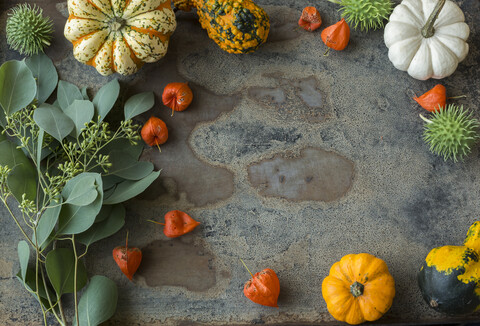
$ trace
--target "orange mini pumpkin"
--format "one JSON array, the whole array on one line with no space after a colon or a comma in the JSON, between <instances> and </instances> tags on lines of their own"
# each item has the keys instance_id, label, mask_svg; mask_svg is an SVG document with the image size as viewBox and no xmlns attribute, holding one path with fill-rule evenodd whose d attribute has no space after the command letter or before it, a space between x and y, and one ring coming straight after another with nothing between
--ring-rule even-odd
<instances>
[{"instance_id":1,"label":"orange mini pumpkin","mask_svg":"<svg viewBox=\"0 0 480 326\"><path fill-rule=\"evenodd\" d=\"M362 253L358 254L350 254L345 256L331 267L329 275L323 280L322 287L322 295L327 304L327 308L329 312L335 319L354 325L362 323L366 321L374 321L380 318L388 311L392 304L395 293L395 283L393 278L389 272L386 263L379 258L367 253Z\"/></svg>"}]
</instances>

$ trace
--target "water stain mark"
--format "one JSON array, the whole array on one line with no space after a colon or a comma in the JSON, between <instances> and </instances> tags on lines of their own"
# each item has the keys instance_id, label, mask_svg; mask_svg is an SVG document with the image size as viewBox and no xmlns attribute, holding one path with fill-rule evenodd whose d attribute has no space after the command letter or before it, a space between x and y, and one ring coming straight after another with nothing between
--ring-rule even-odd
<instances>
[{"instance_id":1,"label":"water stain mark","mask_svg":"<svg viewBox=\"0 0 480 326\"><path fill-rule=\"evenodd\" d=\"M214 256L209 252L207 252L203 246L190 243L186 243L179 239L174 239L169 241L157 240L152 242L142 249L142 263L139 270L137 271L137 275L144 277L147 285L152 287L171 286L183 287L190 291L197 292L204 292L214 287L217 283L216 274L216 270L214 264ZM220 273L220 277L228 277L229 275Z\"/></svg>"},{"instance_id":2,"label":"water stain mark","mask_svg":"<svg viewBox=\"0 0 480 326\"><path fill-rule=\"evenodd\" d=\"M298 79L289 79L284 77L282 73L277 72L265 74L263 76L274 80L275 87L251 87L247 89L247 96L252 99L264 107L274 112L278 119L290 121L300 121L311 123L319 123L325 121L333 116L333 111L330 98L330 88L329 83L321 80L314 76L310 76Z\"/></svg>"},{"instance_id":3,"label":"water stain mark","mask_svg":"<svg viewBox=\"0 0 480 326\"><path fill-rule=\"evenodd\" d=\"M354 163L348 159L336 153L323 150L319 148L307 148L301 151L299 157L287 157L286 155L278 154L272 158L255 163L248 167L248 174L249 180L252 185L260 190L260 194L267 197L277 197L286 199L292 201L305 201L309 200L329 202L337 200L343 197L350 189L352 185L354 177Z\"/></svg>"}]
</instances>

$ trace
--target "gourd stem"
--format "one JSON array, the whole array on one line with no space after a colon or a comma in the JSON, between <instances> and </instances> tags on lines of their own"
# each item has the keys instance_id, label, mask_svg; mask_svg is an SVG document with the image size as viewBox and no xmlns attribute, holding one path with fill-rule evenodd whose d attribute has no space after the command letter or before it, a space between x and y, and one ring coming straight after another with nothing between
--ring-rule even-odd
<instances>
[{"instance_id":1,"label":"gourd stem","mask_svg":"<svg viewBox=\"0 0 480 326\"><path fill-rule=\"evenodd\" d=\"M350 291L351 293L355 298L363 294L364 289L364 285L358 282L354 282L350 287Z\"/></svg>"},{"instance_id":2,"label":"gourd stem","mask_svg":"<svg viewBox=\"0 0 480 326\"><path fill-rule=\"evenodd\" d=\"M420 118L426 122L427 123L432 123L434 122L426 118L421 114L419 114Z\"/></svg>"},{"instance_id":3,"label":"gourd stem","mask_svg":"<svg viewBox=\"0 0 480 326\"><path fill-rule=\"evenodd\" d=\"M447 0L438 0L438 1L434 9L427 20L427 21L421 30L421 33L424 38L428 38L433 36L435 32L434 25L435 22L446 1Z\"/></svg>"}]
</instances>

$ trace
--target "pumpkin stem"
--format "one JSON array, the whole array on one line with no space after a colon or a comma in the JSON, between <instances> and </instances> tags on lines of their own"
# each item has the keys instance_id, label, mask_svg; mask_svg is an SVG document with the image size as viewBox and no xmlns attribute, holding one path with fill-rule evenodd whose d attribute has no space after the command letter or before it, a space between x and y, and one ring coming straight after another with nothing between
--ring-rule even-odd
<instances>
[{"instance_id":1,"label":"pumpkin stem","mask_svg":"<svg viewBox=\"0 0 480 326\"><path fill-rule=\"evenodd\" d=\"M435 22L446 1L447 0L438 0L438 1L434 9L430 15L427 21L421 30L421 33L424 38L428 38L433 36L435 32L434 25Z\"/></svg>"},{"instance_id":2,"label":"pumpkin stem","mask_svg":"<svg viewBox=\"0 0 480 326\"><path fill-rule=\"evenodd\" d=\"M358 282L354 282L350 287L350 291L351 293L355 298L363 294L364 289L364 285Z\"/></svg>"},{"instance_id":3,"label":"pumpkin stem","mask_svg":"<svg viewBox=\"0 0 480 326\"><path fill-rule=\"evenodd\" d=\"M112 18L109 25L110 25L110 30L114 32L121 30L125 25L126 21L126 20L120 17L115 17L113 18Z\"/></svg>"}]
</instances>

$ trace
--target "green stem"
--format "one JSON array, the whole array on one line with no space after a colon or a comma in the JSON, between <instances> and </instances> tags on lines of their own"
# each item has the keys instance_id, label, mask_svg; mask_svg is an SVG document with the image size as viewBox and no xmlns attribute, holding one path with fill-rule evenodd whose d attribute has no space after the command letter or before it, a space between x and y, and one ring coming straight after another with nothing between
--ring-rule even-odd
<instances>
[{"instance_id":1,"label":"green stem","mask_svg":"<svg viewBox=\"0 0 480 326\"><path fill-rule=\"evenodd\" d=\"M78 307L77 288L77 273L78 263L78 259L75 242L75 235L72 235L72 239L71 237L72 242L75 259L74 274L74 302L75 312L76 324L80 326L79 320Z\"/></svg>"},{"instance_id":2,"label":"green stem","mask_svg":"<svg viewBox=\"0 0 480 326\"><path fill-rule=\"evenodd\" d=\"M424 38L429 38L433 36L435 32L434 25L435 22L446 1L447 0L438 0L438 1L434 9L427 20L425 24L421 30L421 33Z\"/></svg>"},{"instance_id":3,"label":"green stem","mask_svg":"<svg viewBox=\"0 0 480 326\"><path fill-rule=\"evenodd\" d=\"M364 290L364 285L358 282L354 282L350 287L350 291L351 293L355 298L360 296L363 294Z\"/></svg>"},{"instance_id":4,"label":"green stem","mask_svg":"<svg viewBox=\"0 0 480 326\"><path fill-rule=\"evenodd\" d=\"M240 257L240 260L251 276L253 279L253 275L248 268L242 259Z\"/></svg>"},{"instance_id":5,"label":"green stem","mask_svg":"<svg viewBox=\"0 0 480 326\"><path fill-rule=\"evenodd\" d=\"M14 220L20 230L24 236L33 248L36 248L35 244L32 241L29 237L25 232L21 225L19 223L17 219L11 210L6 201L3 197L1 199L4 205L7 209L11 216Z\"/></svg>"},{"instance_id":6,"label":"green stem","mask_svg":"<svg viewBox=\"0 0 480 326\"><path fill-rule=\"evenodd\" d=\"M63 326L65 325L57 314L51 300L49 292L47 288L47 286L44 272L42 267L41 270L40 268L43 283L49 304L54 315L59 323ZM57 295L57 303L60 302L60 299Z\"/></svg>"},{"instance_id":7,"label":"green stem","mask_svg":"<svg viewBox=\"0 0 480 326\"><path fill-rule=\"evenodd\" d=\"M41 300L41 297L39 293L39 252L37 242L36 226L35 228L33 229L36 242L34 246L34 247L36 251L35 272L35 276L36 290L35 292L41 308L43 316L45 326L48 326L46 316L46 312Z\"/></svg>"}]
</instances>

